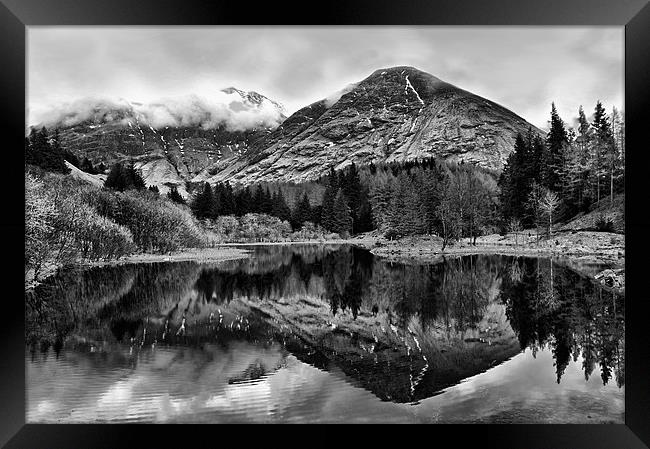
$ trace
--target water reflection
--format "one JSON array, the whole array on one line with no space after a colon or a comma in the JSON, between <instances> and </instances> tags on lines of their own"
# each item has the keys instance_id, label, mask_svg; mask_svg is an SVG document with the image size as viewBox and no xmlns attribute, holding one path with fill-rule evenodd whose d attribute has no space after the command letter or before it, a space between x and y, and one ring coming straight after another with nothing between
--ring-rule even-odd
<instances>
[{"instance_id":1,"label":"water reflection","mask_svg":"<svg viewBox=\"0 0 650 449\"><path fill-rule=\"evenodd\" d=\"M316 403L362 390L371 395L371 411L358 411L379 420L414 420L412 410L406 415L387 411L388 404L414 404L420 411L461 388L468 378L488 379L498 366L512 366L525 349L525 366L551 364L556 392L578 391L575 378L563 379L578 364L590 390L580 401L595 397L592 373L599 372L601 389L614 379L617 392L608 387L605 402L621 401L624 376L624 298L607 291L552 260L498 256L472 256L449 258L435 265L411 265L388 263L363 250L346 246L258 246L250 259L213 264L187 262L130 265L64 273L27 295L28 411L30 421L46 419L76 420L72 410L84 410L97 420L172 420L221 422L235 420L301 420L319 421ZM102 398L129 398L133 412L120 416ZM136 387L122 382L126 373L131 382L148 384L146 395L119 393ZM517 379L520 390L508 392L513 398L535 388L527 380ZM55 405L43 402L54 391L65 392ZM248 398L241 403L231 399L238 393ZM449 411L450 420L463 420L456 412ZM51 377L46 371L61 370L62 376ZM162 416L156 409L177 410ZM492 392L504 384L492 381ZM551 356L538 359L540 351Z\"/></svg>"}]
</instances>

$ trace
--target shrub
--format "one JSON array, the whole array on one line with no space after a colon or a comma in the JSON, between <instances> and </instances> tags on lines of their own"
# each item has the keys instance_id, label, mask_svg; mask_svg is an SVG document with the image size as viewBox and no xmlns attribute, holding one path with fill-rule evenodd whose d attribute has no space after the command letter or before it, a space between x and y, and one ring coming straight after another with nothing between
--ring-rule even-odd
<instances>
[{"instance_id":1,"label":"shrub","mask_svg":"<svg viewBox=\"0 0 650 449\"><path fill-rule=\"evenodd\" d=\"M596 229L601 232L613 232L614 230L614 224L610 217L606 217L602 215L596 220L595 225Z\"/></svg>"},{"instance_id":2,"label":"shrub","mask_svg":"<svg viewBox=\"0 0 650 449\"><path fill-rule=\"evenodd\" d=\"M292 236L291 231L291 226L288 221L284 221L276 217L264 214L249 213L239 218L232 216L220 216L213 220L209 219L205 220L204 225L208 230L216 234L216 240L220 242L272 242L288 240Z\"/></svg>"},{"instance_id":3,"label":"shrub","mask_svg":"<svg viewBox=\"0 0 650 449\"><path fill-rule=\"evenodd\" d=\"M26 282L37 281L44 266L57 267L73 263L79 259L88 259L92 260L116 258L136 250L130 231L124 227L99 214L90 204L88 200L95 188L72 178L46 173L40 173L41 179L31 173L26 173L25 231L25 260Z\"/></svg>"},{"instance_id":4,"label":"shrub","mask_svg":"<svg viewBox=\"0 0 650 449\"><path fill-rule=\"evenodd\" d=\"M97 212L106 217L125 227L131 232L134 242L142 251L151 252L165 252L177 250L186 247L200 247L206 245L206 238L198 223L192 215L188 207L173 202L153 192L146 190L141 191L131 190L123 192L116 192L104 190L98 190L90 193Z\"/></svg>"},{"instance_id":5,"label":"shrub","mask_svg":"<svg viewBox=\"0 0 650 449\"><path fill-rule=\"evenodd\" d=\"M324 240L327 233L325 229L309 221L305 221L300 229L292 233L290 237L292 241L313 240Z\"/></svg>"},{"instance_id":6,"label":"shrub","mask_svg":"<svg viewBox=\"0 0 650 449\"><path fill-rule=\"evenodd\" d=\"M53 223L56 213L56 208L54 203L40 180L29 173L26 173L25 182L25 265L26 271L33 269L37 277L41 267L48 257L50 250L49 239L53 230Z\"/></svg>"}]
</instances>

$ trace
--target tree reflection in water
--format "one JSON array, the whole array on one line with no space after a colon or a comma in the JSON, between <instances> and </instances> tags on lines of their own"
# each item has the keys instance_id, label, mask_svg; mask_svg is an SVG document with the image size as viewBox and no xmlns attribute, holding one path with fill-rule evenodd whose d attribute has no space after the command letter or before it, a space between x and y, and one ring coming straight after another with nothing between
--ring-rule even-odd
<instances>
[{"instance_id":1,"label":"tree reflection in water","mask_svg":"<svg viewBox=\"0 0 650 449\"><path fill-rule=\"evenodd\" d=\"M217 339L222 342L243 339L259 344L275 341L306 362L325 369L332 362L384 400L411 401L430 396L447 387L506 360L527 347L534 352L549 346L553 354L558 384L570 360L582 358L584 375L587 380L598 365L604 385L613 377L620 388L624 381L624 298L608 291L565 267L546 259L498 256L467 256L444 259L440 264L410 265L386 262L361 249L345 246L294 245L258 247L250 259L213 264L188 262L129 265L63 272L26 295L27 344L35 350L60 349L100 344L199 345ZM258 378L264 370L253 365L240 375L244 378ZM328 327L335 318L345 331Z\"/></svg>"},{"instance_id":2,"label":"tree reflection in water","mask_svg":"<svg viewBox=\"0 0 650 449\"><path fill-rule=\"evenodd\" d=\"M603 384L607 384L613 375L619 388L624 385L624 298L603 288L586 278L547 259L510 258L506 261L507 269L503 277L501 297L507 308L507 315L511 325L516 332L522 348L531 348L534 354L540 347L550 346L554 355L558 384L571 358L575 361L582 355L585 379L589 379L595 366L599 365Z\"/></svg>"}]
</instances>

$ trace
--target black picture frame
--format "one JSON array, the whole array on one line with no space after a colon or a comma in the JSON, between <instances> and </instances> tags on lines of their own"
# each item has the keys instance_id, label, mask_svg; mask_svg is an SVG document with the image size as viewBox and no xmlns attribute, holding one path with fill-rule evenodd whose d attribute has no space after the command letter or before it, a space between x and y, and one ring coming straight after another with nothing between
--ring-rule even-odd
<instances>
[{"instance_id":1,"label":"black picture frame","mask_svg":"<svg viewBox=\"0 0 650 449\"><path fill-rule=\"evenodd\" d=\"M3 273L5 290L2 306L6 314L0 325L0 341L3 345L0 361L0 445L9 448L131 447L140 438L149 445L175 446L188 443L189 439L225 444L224 436L234 436L248 444L274 445L287 443L308 444L316 438L295 438L283 428L254 432L205 426L61 425L25 424L25 393L24 298L19 261L24 256L24 195L20 194L23 181L20 167L25 126L26 27L38 25L344 25L544 25L625 26L625 101L627 158L626 173L626 334L625 425L487 425L463 427L444 425L403 433L385 427L350 432L369 444L368 437L381 443L388 434L415 440L434 436L437 442L452 441L454 446L514 448L647 448L650 444L650 349L645 330L649 299L643 292L643 258L648 248L646 233L650 223L645 214L648 203L642 181L648 164L646 132L650 93L650 7L645 0L503 0L497 1L463 0L392 2L381 0L359 0L351 2L268 2L255 5L248 2L213 0L0 0L1 120L5 168L0 180L4 206L0 221L5 250ZM342 441L337 432L326 438L338 442Z\"/></svg>"}]
</instances>

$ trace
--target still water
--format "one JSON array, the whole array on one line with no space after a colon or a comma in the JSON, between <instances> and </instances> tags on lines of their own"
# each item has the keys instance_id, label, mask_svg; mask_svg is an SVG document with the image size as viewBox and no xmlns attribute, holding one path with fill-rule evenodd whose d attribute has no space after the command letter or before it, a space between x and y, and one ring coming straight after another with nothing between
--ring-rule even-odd
<instances>
[{"instance_id":1,"label":"still water","mask_svg":"<svg viewBox=\"0 0 650 449\"><path fill-rule=\"evenodd\" d=\"M64 272L26 296L27 336L26 365L27 422L353 422L624 423L624 298L605 290L558 262L550 259L503 256L462 256L431 265L410 265L387 262L364 250L348 246L322 245L255 246L249 259L208 264L190 262L138 264Z\"/></svg>"}]
</instances>

